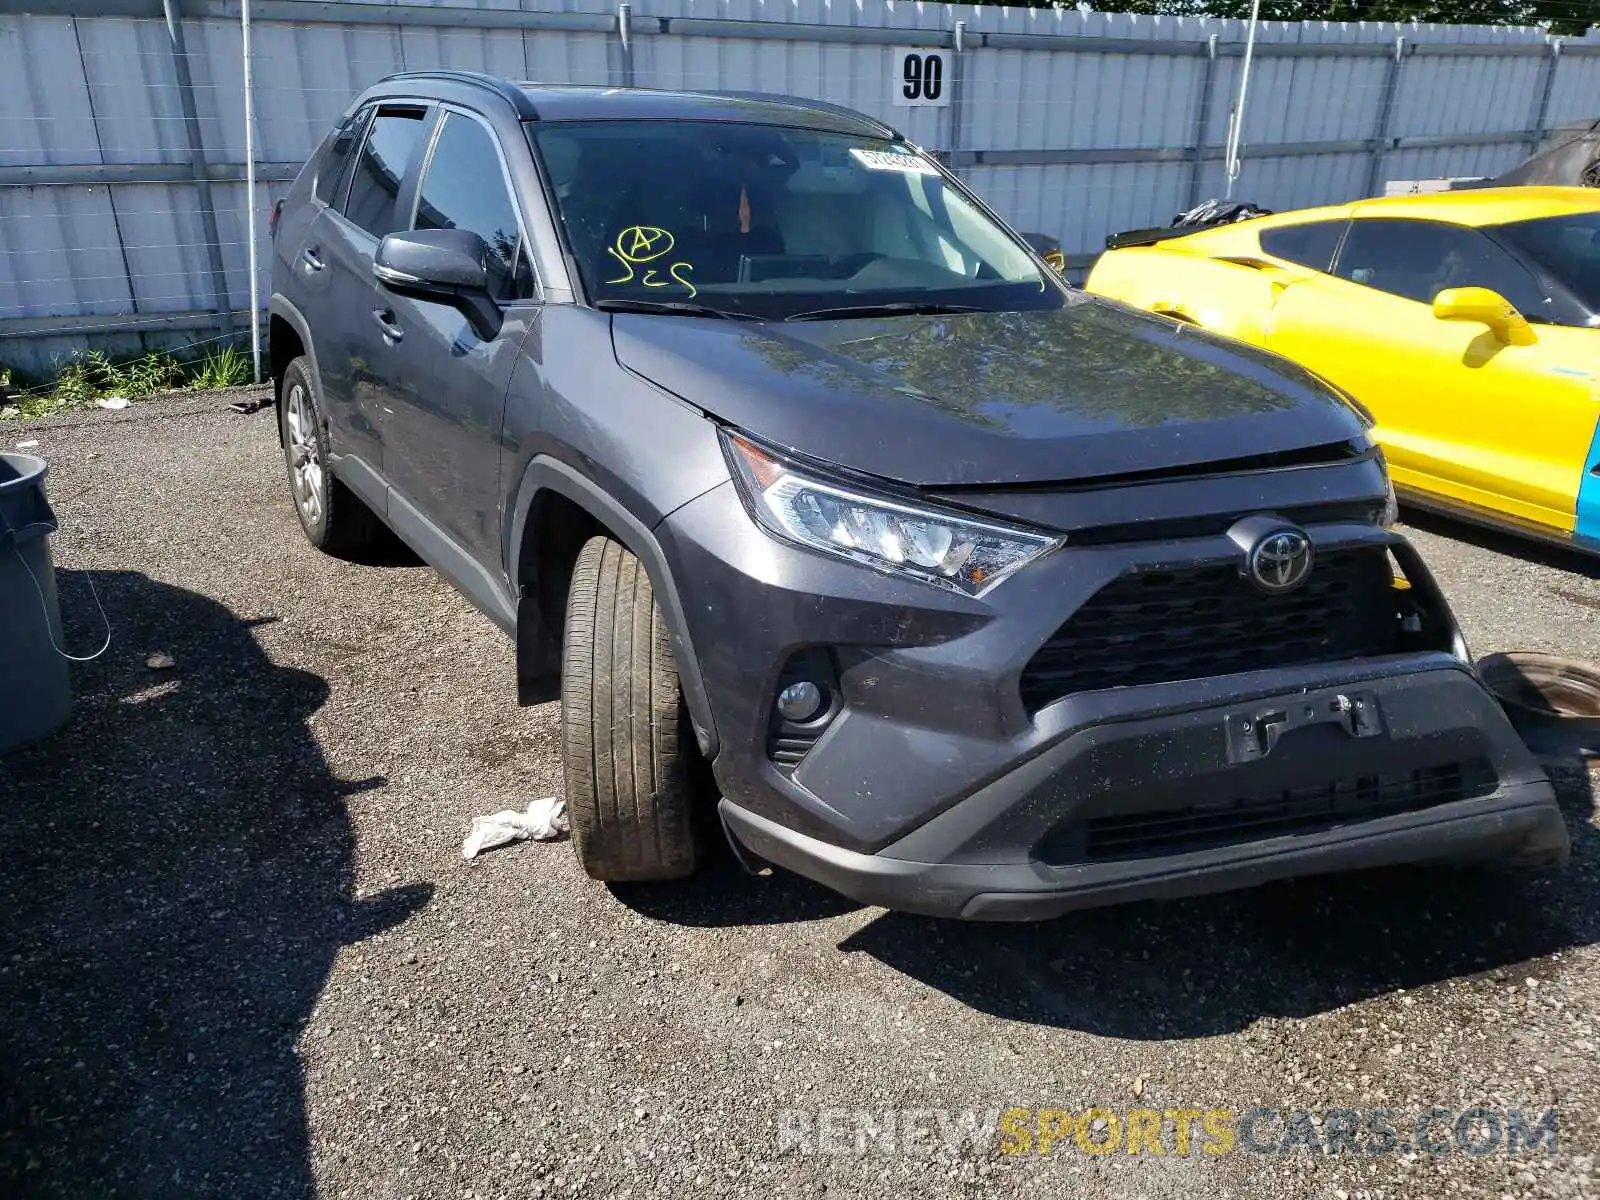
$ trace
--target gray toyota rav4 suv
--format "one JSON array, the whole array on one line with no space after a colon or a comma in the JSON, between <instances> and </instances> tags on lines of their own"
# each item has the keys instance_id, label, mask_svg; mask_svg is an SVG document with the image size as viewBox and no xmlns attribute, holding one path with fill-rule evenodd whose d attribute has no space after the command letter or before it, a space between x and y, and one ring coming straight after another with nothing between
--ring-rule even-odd
<instances>
[{"instance_id":1,"label":"gray toyota rav4 suv","mask_svg":"<svg viewBox=\"0 0 1600 1200\"><path fill-rule=\"evenodd\" d=\"M1450 610L1416 551L1396 532L1385 466L1357 403L1286 360L1074 292L942 165L873 118L791 97L518 84L461 72L396 75L363 93L274 209L270 348L289 483L307 537L326 551L355 555L387 526L514 639L521 699L533 704L560 682L566 796L582 867L605 881L688 876L722 831L742 861L785 866L869 904L969 919L1041 918L1092 904L1227 889L1289 875L1416 861L1561 863L1569 838L1548 783L1475 675Z\"/></svg>"}]
</instances>

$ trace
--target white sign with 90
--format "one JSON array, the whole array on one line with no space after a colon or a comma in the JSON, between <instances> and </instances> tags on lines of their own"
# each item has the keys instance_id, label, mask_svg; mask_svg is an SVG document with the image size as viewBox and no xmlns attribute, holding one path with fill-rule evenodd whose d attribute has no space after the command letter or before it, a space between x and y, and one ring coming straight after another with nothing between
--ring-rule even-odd
<instances>
[{"instance_id":1,"label":"white sign with 90","mask_svg":"<svg viewBox=\"0 0 1600 1200\"><path fill-rule=\"evenodd\" d=\"M946 51L926 48L897 48L892 52L895 73L891 81L893 105L900 107L948 107L950 103L949 59Z\"/></svg>"}]
</instances>

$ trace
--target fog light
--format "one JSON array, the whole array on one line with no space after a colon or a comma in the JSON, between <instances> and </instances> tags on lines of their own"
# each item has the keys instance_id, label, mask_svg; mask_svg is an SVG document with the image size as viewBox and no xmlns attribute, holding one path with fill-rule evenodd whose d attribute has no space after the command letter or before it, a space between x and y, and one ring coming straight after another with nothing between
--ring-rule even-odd
<instances>
[{"instance_id":1,"label":"fog light","mask_svg":"<svg viewBox=\"0 0 1600 1200\"><path fill-rule=\"evenodd\" d=\"M789 685L781 690L777 699L777 710L784 719L795 722L804 722L815 716L823 706L824 698L821 690L814 682L802 681Z\"/></svg>"}]
</instances>

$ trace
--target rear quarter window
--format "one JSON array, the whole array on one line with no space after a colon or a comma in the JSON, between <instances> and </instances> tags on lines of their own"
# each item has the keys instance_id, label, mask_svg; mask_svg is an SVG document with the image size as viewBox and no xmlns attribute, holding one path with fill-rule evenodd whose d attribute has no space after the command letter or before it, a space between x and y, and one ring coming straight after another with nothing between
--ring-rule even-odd
<instances>
[{"instance_id":1,"label":"rear quarter window","mask_svg":"<svg viewBox=\"0 0 1600 1200\"><path fill-rule=\"evenodd\" d=\"M314 165L314 193L317 199L327 205L336 205L340 184L355 148L359 145L366 121L371 111L370 107L360 111L343 124L325 144Z\"/></svg>"},{"instance_id":2,"label":"rear quarter window","mask_svg":"<svg viewBox=\"0 0 1600 1200\"><path fill-rule=\"evenodd\" d=\"M1262 251L1272 256L1325 272L1330 269L1346 220L1338 219L1286 225L1264 230L1259 234Z\"/></svg>"}]
</instances>

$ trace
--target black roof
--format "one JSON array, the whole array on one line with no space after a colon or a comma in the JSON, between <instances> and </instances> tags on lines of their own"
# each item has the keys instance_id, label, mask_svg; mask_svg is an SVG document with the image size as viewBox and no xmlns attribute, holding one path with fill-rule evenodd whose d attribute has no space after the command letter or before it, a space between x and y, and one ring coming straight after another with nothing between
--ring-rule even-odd
<instances>
[{"instance_id":1,"label":"black roof","mask_svg":"<svg viewBox=\"0 0 1600 1200\"><path fill-rule=\"evenodd\" d=\"M434 80L443 83L469 84L493 91L512 105L522 119L543 121L672 119L741 122L792 126L878 137L899 137L891 127L851 109L821 101L785 95L750 92L693 92L604 86L515 82L476 72L439 70L401 73L387 77L382 83Z\"/></svg>"}]
</instances>

